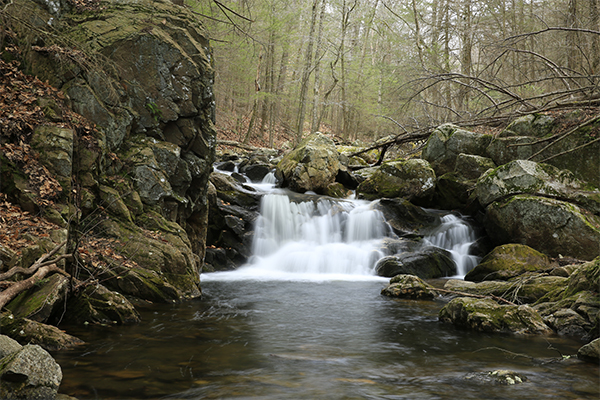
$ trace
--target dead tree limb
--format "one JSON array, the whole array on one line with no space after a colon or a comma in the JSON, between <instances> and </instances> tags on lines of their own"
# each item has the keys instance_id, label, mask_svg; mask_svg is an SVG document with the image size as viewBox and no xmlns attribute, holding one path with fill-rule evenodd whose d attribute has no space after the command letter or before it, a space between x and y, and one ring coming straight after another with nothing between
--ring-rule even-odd
<instances>
[{"instance_id":1,"label":"dead tree limb","mask_svg":"<svg viewBox=\"0 0 600 400\"><path fill-rule=\"evenodd\" d=\"M484 299L486 298L490 298L494 300L499 302L503 302L509 305L517 306L518 305L514 303L501 297L493 295L480 295L461 292L431 287L431 290L449 294L454 294L460 296L478 298Z\"/></svg>"},{"instance_id":2,"label":"dead tree limb","mask_svg":"<svg viewBox=\"0 0 600 400\"><path fill-rule=\"evenodd\" d=\"M8 271L4 273L0 274L0 281L6 280L19 273L26 275L30 275L34 273L42 266L49 265L46 262L49 258L55 255L66 243L66 240L58 245L53 249L49 252L41 256L34 264L27 268L17 267L13 267ZM60 256L59 259L51 261L49 264L53 264L57 262L61 259L68 258L64 256Z\"/></svg>"},{"instance_id":3,"label":"dead tree limb","mask_svg":"<svg viewBox=\"0 0 600 400\"><path fill-rule=\"evenodd\" d=\"M59 273L69 277L70 275L61 269L54 264L50 264L52 265L47 265L40 268L31 277L21 281L15 283L0 293L0 309L2 308L15 297L22 292L32 287L47 275L52 272Z\"/></svg>"}]
</instances>

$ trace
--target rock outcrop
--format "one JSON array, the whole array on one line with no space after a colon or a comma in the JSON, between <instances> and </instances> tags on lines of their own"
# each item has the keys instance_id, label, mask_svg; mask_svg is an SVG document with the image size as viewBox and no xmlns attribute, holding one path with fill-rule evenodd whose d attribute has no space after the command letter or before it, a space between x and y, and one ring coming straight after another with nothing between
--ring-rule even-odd
<instances>
[{"instance_id":1,"label":"rock outcrop","mask_svg":"<svg viewBox=\"0 0 600 400\"><path fill-rule=\"evenodd\" d=\"M292 190L301 193L310 191L322 194L330 184L334 182L341 166L340 155L337 150L333 141L323 134L316 133L304 139L295 149L284 156L277 166L276 173L283 187L288 187Z\"/></svg>"},{"instance_id":2,"label":"rock outcrop","mask_svg":"<svg viewBox=\"0 0 600 400\"><path fill-rule=\"evenodd\" d=\"M436 174L427 161L420 159L411 159L404 161L398 161L386 162L380 167L368 178L358 186L357 191L359 197L371 200L382 198L403 198L417 205L426 205L430 204L434 194Z\"/></svg>"},{"instance_id":3,"label":"rock outcrop","mask_svg":"<svg viewBox=\"0 0 600 400\"><path fill-rule=\"evenodd\" d=\"M50 354L39 346L30 344L22 346L5 336L0 336L0 398L5 399L55 399L62 379L62 370Z\"/></svg>"}]
</instances>

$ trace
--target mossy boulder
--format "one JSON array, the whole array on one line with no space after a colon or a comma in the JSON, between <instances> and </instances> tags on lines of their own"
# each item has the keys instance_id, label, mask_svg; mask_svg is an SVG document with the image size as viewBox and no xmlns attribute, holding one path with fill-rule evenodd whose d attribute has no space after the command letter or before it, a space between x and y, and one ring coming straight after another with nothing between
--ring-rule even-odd
<instances>
[{"instance_id":1,"label":"mossy boulder","mask_svg":"<svg viewBox=\"0 0 600 400\"><path fill-rule=\"evenodd\" d=\"M5 306L16 318L26 318L42 323L46 322L54 315L64 309L64 304L69 291L69 279L62 275L58 274L54 274L42 280L41 280L33 287L21 293Z\"/></svg>"},{"instance_id":2,"label":"mossy boulder","mask_svg":"<svg viewBox=\"0 0 600 400\"><path fill-rule=\"evenodd\" d=\"M312 191L318 193L324 193L328 185L334 182L337 174L342 164L340 162L340 155L337 150L333 141L323 134L316 133L307 137L299 144L297 148L285 155L276 168L276 174L283 187L287 187L296 192L303 193L307 191Z\"/></svg>"},{"instance_id":3,"label":"mossy boulder","mask_svg":"<svg viewBox=\"0 0 600 400\"><path fill-rule=\"evenodd\" d=\"M550 292L564 288L568 278L555 276L550 276L542 274L525 274L506 281L484 281L476 283L470 281L456 280L451 279L446 282L444 288L452 291L480 295L493 295L498 297L502 297L516 303L534 303L543 298Z\"/></svg>"},{"instance_id":4,"label":"mossy boulder","mask_svg":"<svg viewBox=\"0 0 600 400\"><path fill-rule=\"evenodd\" d=\"M600 339L594 339L593 341L583 346L579 349L577 353L577 357L582 360L593 363L597 365L600 361Z\"/></svg>"},{"instance_id":5,"label":"mossy boulder","mask_svg":"<svg viewBox=\"0 0 600 400\"><path fill-rule=\"evenodd\" d=\"M501 137L524 136L531 136L541 138L550 134L557 124L555 120L552 116L535 113L522 116L516 119L507 126L498 136Z\"/></svg>"},{"instance_id":6,"label":"mossy boulder","mask_svg":"<svg viewBox=\"0 0 600 400\"><path fill-rule=\"evenodd\" d=\"M393 277L390 281L389 285L382 289L381 294L386 296L400 298L417 299L430 300L438 296L437 292L434 290L418 277L410 274L401 274Z\"/></svg>"},{"instance_id":7,"label":"mossy boulder","mask_svg":"<svg viewBox=\"0 0 600 400\"><path fill-rule=\"evenodd\" d=\"M525 245L517 244L507 244L496 247L484 257L476 267L467 273L464 279L468 281L479 282L486 280L506 280L520 275L526 272L541 272L550 268L550 261L547 256Z\"/></svg>"},{"instance_id":8,"label":"mossy boulder","mask_svg":"<svg viewBox=\"0 0 600 400\"><path fill-rule=\"evenodd\" d=\"M117 217L121 218L126 221L132 222L131 215L127 206L126 206L120 193L116 190L107 186L100 185L98 191L99 189L100 198L102 202L101 205L110 212Z\"/></svg>"},{"instance_id":9,"label":"mossy boulder","mask_svg":"<svg viewBox=\"0 0 600 400\"><path fill-rule=\"evenodd\" d=\"M126 222L110 220L103 221L100 228L106 236L117 239L117 250L134 261L143 268L158 273L160 277L166 281L165 287L174 287L178 293L178 297L172 300L197 297L201 295L199 287L199 267L197 259L192 252L190 242L185 231L177 223L167 220L158 213L148 213L138 220L147 230ZM132 279L140 283L148 283L148 293L154 293L156 284L151 280L144 279L138 280L132 274ZM165 291L163 295L168 296L172 291ZM154 296L148 300L156 300ZM145 289L139 292L144 293Z\"/></svg>"},{"instance_id":10,"label":"mossy boulder","mask_svg":"<svg viewBox=\"0 0 600 400\"><path fill-rule=\"evenodd\" d=\"M451 276L456 274L456 266L449 252L445 250L431 246L415 252L407 252L395 255L384 257L378 261L374 268L377 275L387 277L392 277L400 274L413 275L423 279L430 279Z\"/></svg>"},{"instance_id":11,"label":"mossy boulder","mask_svg":"<svg viewBox=\"0 0 600 400\"><path fill-rule=\"evenodd\" d=\"M539 314L533 309L526 305L515 306L507 305L500 305L495 301L491 299L479 299L464 297L459 297L452 300L440 310L439 315L440 322L449 322L459 327L482 332L503 332L519 334L549 334L553 332L543 321Z\"/></svg>"},{"instance_id":12,"label":"mossy boulder","mask_svg":"<svg viewBox=\"0 0 600 400\"><path fill-rule=\"evenodd\" d=\"M518 195L491 203L486 209L485 229L494 244L519 243L524 244L552 257L569 256L585 260L591 260L599 255L600 247L600 217L592 214L571 203L543 197L527 195Z\"/></svg>"},{"instance_id":13,"label":"mossy boulder","mask_svg":"<svg viewBox=\"0 0 600 400\"><path fill-rule=\"evenodd\" d=\"M422 155L423 159L429 161L436 174L440 176L446 173L454 171L459 154L467 154L484 156L486 149L492 140L492 135L476 133L464 130L452 124L444 124L435 129L431 134L423 151Z\"/></svg>"},{"instance_id":14,"label":"mossy boulder","mask_svg":"<svg viewBox=\"0 0 600 400\"><path fill-rule=\"evenodd\" d=\"M516 160L489 171L477 181L475 193L481 205L486 206L495 201L511 195L522 194L531 194L564 200L577 204L600 216L600 190L585 190L586 184L577 179L569 170L561 170L551 165L522 160Z\"/></svg>"},{"instance_id":15,"label":"mossy boulder","mask_svg":"<svg viewBox=\"0 0 600 400\"><path fill-rule=\"evenodd\" d=\"M357 189L357 194L362 198L370 200L382 198L393 198L402 197L418 205L425 205L430 204L434 194L436 174L427 161L420 159L411 159L406 161L394 161L384 163L371 177L360 183Z\"/></svg>"},{"instance_id":16,"label":"mossy boulder","mask_svg":"<svg viewBox=\"0 0 600 400\"><path fill-rule=\"evenodd\" d=\"M79 324L85 323L106 325L136 323L140 321L140 316L131 303L122 295L116 292L111 291L102 285L98 284L88 286L77 295L71 298L67 305L69 312L65 314L64 321Z\"/></svg>"},{"instance_id":17,"label":"mossy boulder","mask_svg":"<svg viewBox=\"0 0 600 400\"><path fill-rule=\"evenodd\" d=\"M0 314L0 324L3 334L11 337L21 344L37 344L49 351L66 350L85 343L78 338L68 334L54 326L41 323L25 318L15 317L11 312L7 311Z\"/></svg>"}]
</instances>

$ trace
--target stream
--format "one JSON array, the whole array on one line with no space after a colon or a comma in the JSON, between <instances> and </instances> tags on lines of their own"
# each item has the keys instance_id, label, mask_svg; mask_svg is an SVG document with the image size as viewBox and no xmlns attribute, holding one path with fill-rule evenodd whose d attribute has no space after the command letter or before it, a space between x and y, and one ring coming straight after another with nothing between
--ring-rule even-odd
<instances>
[{"instance_id":1,"label":"stream","mask_svg":"<svg viewBox=\"0 0 600 400\"><path fill-rule=\"evenodd\" d=\"M370 208L369 203L352 200L337 201L311 196L299 199L286 192L270 191L263 198L254 238L253 256L248 264L235 271L201 274L203 299L174 305L158 304L141 310L142 322L136 325L115 327L71 326L62 328L88 343L72 351L53 353L64 374L60 391L82 399L513 399L599 399L598 366L579 362L573 356L582 343L563 337L518 336L464 331L438 321L438 311L445 304L441 301L398 300L381 296L380 292L389 280L372 275L374 263L383 256L381 241L390 231L380 213ZM468 226L454 215L442 216L440 228L425 241L449 250L458 266L458 275L463 276L477 261L468 254L468 244L475 239ZM526 382L516 385L493 384L480 376L492 370L512 370L526 376Z\"/></svg>"}]
</instances>

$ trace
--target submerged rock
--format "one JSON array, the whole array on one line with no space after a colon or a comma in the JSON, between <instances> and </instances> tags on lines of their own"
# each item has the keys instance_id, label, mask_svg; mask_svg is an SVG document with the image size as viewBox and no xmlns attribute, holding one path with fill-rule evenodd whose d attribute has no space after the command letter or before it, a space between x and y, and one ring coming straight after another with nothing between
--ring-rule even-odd
<instances>
[{"instance_id":1,"label":"submerged rock","mask_svg":"<svg viewBox=\"0 0 600 400\"><path fill-rule=\"evenodd\" d=\"M508 370L493 370L495 371L483 372L478 372L470 373L464 376L465 380L478 382L486 384L492 384L511 385L520 384L527 381L529 379L527 377L517 372Z\"/></svg>"},{"instance_id":2,"label":"submerged rock","mask_svg":"<svg viewBox=\"0 0 600 400\"><path fill-rule=\"evenodd\" d=\"M463 297L459 297L452 300L444 307L439 311L439 319L443 322L450 322L459 327L470 329L483 332L507 332L519 334L549 334L553 332L543 321L539 314L532 308L526 305L515 306L507 305L500 305L492 299L479 299Z\"/></svg>"}]
</instances>

